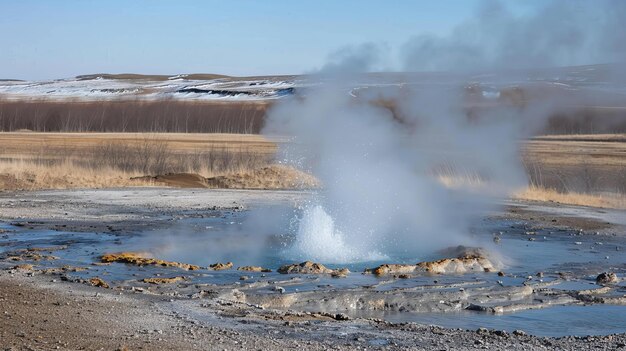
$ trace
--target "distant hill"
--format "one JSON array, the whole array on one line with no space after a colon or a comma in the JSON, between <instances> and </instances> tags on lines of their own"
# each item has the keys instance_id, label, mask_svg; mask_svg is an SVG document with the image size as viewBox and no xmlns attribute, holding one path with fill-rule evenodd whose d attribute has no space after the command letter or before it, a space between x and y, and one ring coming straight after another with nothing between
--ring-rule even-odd
<instances>
[{"instance_id":1,"label":"distant hill","mask_svg":"<svg viewBox=\"0 0 626 351\"><path fill-rule=\"evenodd\" d=\"M99 78L107 79L128 80L141 80L160 81L164 81L181 76L179 77L184 77L188 79L199 80L209 80L221 78L229 78L226 75L198 73L185 75L149 75L128 73L116 74L100 73L95 74L81 75L75 77L78 80L91 80Z\"/></svg>"},{"instance_id":2,"label":"distant hill","mask_svg":"<svg viewBox=\"0 0 626 351\"><path fill-rule=\"evenodd\" d=\"M274 80L295 79L299 77L298 75L278 75L256 76L237 77L219 74L203 73L196 73L172 75L151 75L128 73L115 74L103 73L80 75L75 77L78 81L91 80L99 78L117 80L135 80L158 81L164 81L178 78L182 78L190 80L206 80L223 79L227 78L235 81L246 80L257 80L259 79Z\"/></svg>"}]
</instances>

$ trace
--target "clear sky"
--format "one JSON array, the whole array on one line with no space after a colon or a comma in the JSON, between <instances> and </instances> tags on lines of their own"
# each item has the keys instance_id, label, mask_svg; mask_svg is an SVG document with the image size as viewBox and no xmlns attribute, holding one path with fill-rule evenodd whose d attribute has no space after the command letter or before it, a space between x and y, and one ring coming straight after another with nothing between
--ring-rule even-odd
<instances>
[{"instance_id":1,"label":"clear sky","mask_svg":"<svg viewBox=\"0 0 626 351\"><path fill-rule=\"evenodd\" d=\"M394 48L412 36L424 33L445 34L473 13L478 0L413 1L325 0L305 1L253 0L196 0L165 1L161 0L101 0L1 0L0 8L0 78L37 79L61 78L90 73L120 73L171 74L200 72L236 75L279 74L295 74L307 72L322 66L330 53L346 45L368 42L385 43Z\"/></svg>"}]
</instances>

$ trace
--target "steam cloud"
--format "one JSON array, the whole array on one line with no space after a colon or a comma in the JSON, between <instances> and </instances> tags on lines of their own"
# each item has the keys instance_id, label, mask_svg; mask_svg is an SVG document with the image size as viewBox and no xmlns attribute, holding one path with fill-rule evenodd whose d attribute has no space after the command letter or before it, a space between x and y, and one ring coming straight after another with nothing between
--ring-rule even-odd
<instances>
[{"instance_id":1,"label":"steam cloud","mask_svg":"<svg viewBox=\"0 0 626 351\"><path fill-rule=\"evenodd\" d=\"M405 70L427 71L517 69L592 64L623 61L626 56L626 32L623 27L626 16L626 2L618 0L600 0L594 1L572 0L558 0L543 2L538 10L528 15L515 15L500 1L484 1L473 18L454 29L451 35L440 37L432 35L420 35L412 38L402 47L402 59Z\"/></svg>"},{"instance_id":2,"label":"steam cloud","mask_svg":"<svg viewBox=\"0 0 626 351\"><path fill-rule=\"evenodd\" d=\"M559 1L550 2L531 16L515 16L500 3L491 1L483 4L475 18L461 25L448 37L418 36L409 40L401 49L403 68L410 71L456 71L456 74L427 76L388 74L387 79L377 75L358 74L381 66L385 46L369 44L341 49L311 80L312 88L295 98L278 104L269 114L264 133L294 136L292 142L283 149L284 159L314 173L322 181L324 188L303 212L292 253L302 258L334 263L375 260L388 256L411 259L423 258L439 248L469 242L468 228L472 220L495 202L492 197L500 198L527 184L519 155L518 142L551 112L568 102L568 98L557 95L550 99L529 100L523 108L510 104L495 104L489 109L468 110L468 88L473 72L512 69L525 69L623 60L626 41L621 25L626 19L626 1L595 1L591 2ZM482 91L481 101L488 101L488 94ZM472 181L476 184L457 184Z\"/></svg>"},{"instance_id":3,"label":"steam cloud","mask_svg":"<svg viewBox=\"0 0 626 351\"><path fill-rule=\"evenodd\" d=\"M469 121L462 107L461 93L449 89L388 91L381 92L387 98L395 98L399 110L395 114L373 102L381 97L379 93L354 99L349 93L353 87L333 84L312 91L304 98L281 104L271 113L266 130L295 136L294 142L285 151L287 160L297 160L322 180L324 187L309 213L305 211L305 216L312 215L317 219L304 218L308 230L298 232L299 250L304 258L342 262L371 259L392 252L404 256L423 254L441 246L464 242L469 219L477 204L484 203L484 197L450 189L442 185L432 172L439 170L455 170L450 176L468 175L488 179L493 189L505 191L525 184L517 156L516 140L518 135L515 121L505 118L478 123ZM331 224L317 206L321 206L335 221ZM502 193L494 190L493 195Z\"/></svg>"}]
</instances>

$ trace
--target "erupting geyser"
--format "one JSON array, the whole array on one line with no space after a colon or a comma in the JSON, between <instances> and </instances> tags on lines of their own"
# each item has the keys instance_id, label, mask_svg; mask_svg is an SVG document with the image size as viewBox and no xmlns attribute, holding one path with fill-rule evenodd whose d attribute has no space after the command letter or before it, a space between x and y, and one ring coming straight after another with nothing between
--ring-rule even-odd
<instances>
[{"instance_id":1,"label":"erupting geyser","mask_svg":"<svg viewBox=\"0 0 626 351\"><path fill-rule=\"evenodd\" d=\"M382 75L365 73L385 71L388 46L368 43L339 50L304 89L297 90L295 96L278 103L268 115L264 133L293 136L293 142L283 147L285 160L310 171L321 180L323 187L313 207L306 209L300 222L295 248L301 255L322 260L365 260L369 252L379 252L390 257L418 258L441 247L466 243L469 223L476 213L483 213L492 196L502 198L527 184L518 149L518 142L540 128L550 114L564 108L580 105L584 99L596 103L601 91L578 83L586 76L578 71L571 82L536 69L603 62L621 62L611 67L611 80L617 82L626 77L623 20L626 10L623 0L601 0L592 2L562 1L549 2L534 14L515 14L499 1L485 2L476 15L445 36L422 34L410 39L399 50L400 71L431 72L423 75L413 73ZM541 86L533 96L525 94L526 84Z\"/></svg>"},{"instance_id":2,"label":"erupting geyser","mask_svg":"<svg viewBox=\"0 0 626 351\"><path fill-rule=\"evenodd\" d=\"M307 92L305 96L280 103L269 115L266 132L293 136L294 140L283 148L285 161L298 164L318 177L324 185L312 205L304 210L300 219L292 252L304 259L341 263L378 260L384 257L418 259L435 250L450 245L467 244L467 226L472 214L484 207L486 196L499 195L525 182L518 159L514 123L505 116L495 121L488 119L483 122L469 121L462 108L461 89L457 92L447 88L434 91L402 89L382 89L353 96L352 85L328 84ZM439 179L442 175L435 171L447 164L448 176L458 176L451 169L467 174L479 175L491 184L490 191L469 193L467 189L453 190ZM385 108L380 102L382 98L394 100L394 109Z\"/></svg>"}]
</instances>

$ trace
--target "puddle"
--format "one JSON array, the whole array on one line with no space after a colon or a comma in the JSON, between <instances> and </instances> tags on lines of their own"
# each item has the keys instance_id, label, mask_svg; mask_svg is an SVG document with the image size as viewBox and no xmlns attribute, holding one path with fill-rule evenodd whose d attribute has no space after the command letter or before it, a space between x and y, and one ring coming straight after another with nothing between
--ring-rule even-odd
<instances>
[{"instance_id":1,"label":"puddle","mask_svg":"<svg viewBox=\"0 0 626 351\"><path fill-rule=\"evenodd\" d=\"M606 335L626 332L626 306L595 305L589 306L573 306L558 306L545 309L520 311L512 314L495 315L473 312L445 313L432 313L412 314L408 313L394 314L386 314L379 317L394 322L412 322L436 325L448 328L458 328L474 330L482 327L490 329L505 330L509 332L516 330L522 330L529 334L538 336L555 337L567 335L579 336L596 335Z\"/></svg>"}]
</instances>

